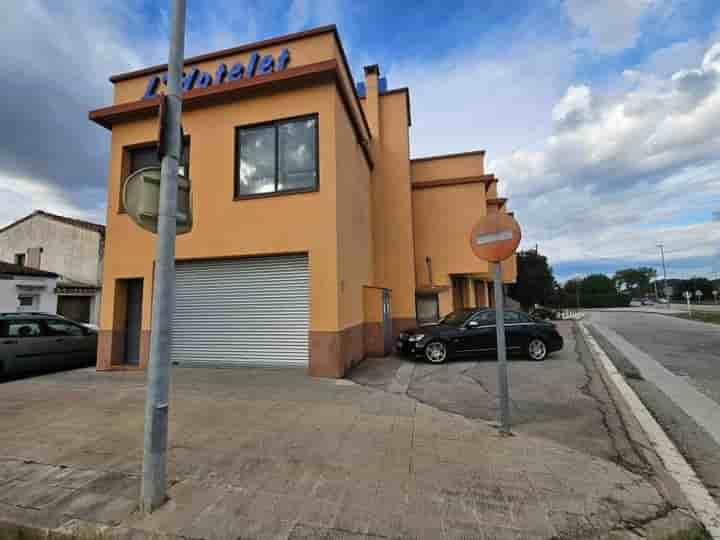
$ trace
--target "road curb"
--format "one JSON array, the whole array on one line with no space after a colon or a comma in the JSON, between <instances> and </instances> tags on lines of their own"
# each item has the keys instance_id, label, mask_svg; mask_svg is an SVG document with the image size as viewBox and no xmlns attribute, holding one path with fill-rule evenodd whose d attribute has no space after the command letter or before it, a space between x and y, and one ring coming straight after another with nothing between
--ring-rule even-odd
<instances>
[{"instance_id":1,"label":"road curb","mask_svg":"<svg viewBox=\"0 0 720 540\"><path fill-rule=\"evenodd\" d=\"M631 416L630 420L637 424L649 443L649 449L660 459L654 459L644 452L662 482L672 481L676 486L697 518L704 526L712 539L720 540L720 509L693 470L632 389L591 334L583 321L578 321L581 332L594 358L599 366L603 379L614 397L619 397L620 415Z\"/></svg>"}]
</instances>

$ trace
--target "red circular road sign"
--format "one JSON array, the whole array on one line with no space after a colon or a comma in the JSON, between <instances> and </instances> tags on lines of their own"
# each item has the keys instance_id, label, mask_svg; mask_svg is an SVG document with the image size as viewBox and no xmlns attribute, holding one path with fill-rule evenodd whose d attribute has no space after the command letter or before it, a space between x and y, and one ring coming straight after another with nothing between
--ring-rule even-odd
<instances>
[{"instance_id":1,"label":"red circular road sign","mask_svg":"<svg viewBox=\"0 0 720 540\"><path fill-rule=\"evenodd\" d=\"M512 256L515 252L521 240L521 232L518 222L511 216L500 211L483 217L473 227L470 234L470 243L473 253L480 259L495 263L500 262Z\"/></svg>"}]
</instances>

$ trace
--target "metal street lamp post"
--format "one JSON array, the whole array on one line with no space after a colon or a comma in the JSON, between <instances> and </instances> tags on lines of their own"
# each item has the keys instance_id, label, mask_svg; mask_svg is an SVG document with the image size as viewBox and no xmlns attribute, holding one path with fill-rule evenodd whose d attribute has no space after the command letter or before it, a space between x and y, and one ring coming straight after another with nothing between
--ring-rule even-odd
<instances>
[{"instance_id":1,"label":"metal street lamp post","mask_svg":"<svg viewBox=\"0 0 720 540\"><path fill-rule=\"evenodd\" d=\"M162 505L166 500L167 480L167 458L170 370L169 362L170 338L170 326L175 306L175 242L176 238L178 166L181 149L181 118L182 100L181 77L184 55L184 45L186 0L173 0L172 5L168 70L167 112L164 127L167 139L166 154L162 157L156 250L155 284L153 294L152 323L145 417L144 446L141 493L141 510L150 512Z\"/></svg>"},{"instance_id":2,"label":"metal street lamp post","mask_svg":"<svg viewBox=\"0 0 720 540\"><path fill-rule=\"evenodd\" d=\"M660 249L663 271L663 291L666 299L668 300L667 305L668 309L672 308L671 307L671 301L668 297L667 290L667 277L665 261L664 254L664 247L663 243L656 244Z\"/></svg>"}]
</instances>

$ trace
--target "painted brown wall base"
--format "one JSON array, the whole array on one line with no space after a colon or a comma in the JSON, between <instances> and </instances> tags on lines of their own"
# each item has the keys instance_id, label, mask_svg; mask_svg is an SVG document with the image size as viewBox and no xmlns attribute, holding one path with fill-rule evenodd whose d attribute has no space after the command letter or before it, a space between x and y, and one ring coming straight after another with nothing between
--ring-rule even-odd
<instances>
[{"instance_id":1,"label":"painted brown wall base","mask_svg":"<svg viewBox=\"0 0 720 540\"><path fill-rule=\"evenodd\" d=\"M98 344L96 370L101 371L113 370L113 366L126 365L125 358L125 331L100 330L98 334ZM140 340L140 356L139 367L144 368L147 366L150 348L150 330L142 330Z\"/></svg>"},{"instance_id":2,"label":"painted brown wall base","mask_svg":"<svg viewBox=\"0 0 720 540\"><path fill-rule=\"evenodd\" d=\"M364 324L360 324L347 328L341 331L341 352L345 367L345 371L361 362L365 357L364 334Z\"/></svg>"},{"instance_id":3,"label":"painted brown wall base","mask_svg":"<svg viewBox=\"0 0 720 540\"><path fill-rule=\"evenodd\" d=\"M367 322L364 326L364 342L366 355L372 357L384 357L388 352L385 348L383 329L383 323L379 322Z\"/></svg>"},{"instance_id":4,"label":"painted brown wall base","mask_svg":"<svg viewBox=\"0 0 720 540\"><path fill-rule=\"evenodd\" d=\"M410 329L415 328L418 326L416 318L392 318L392 327L393 341L397 340L400 332Z\"/></svg>"},{"instance_id":5,"label":"painted brown wall base","mask_svg":"<svg viewBox=\"0 0 720 540\"><path fill-rule=\"evenodd\" d=\"M310 348L310 359L309 372L311 376L335 378L342 378L347 370L361 361L365 356L363 323L340 331L311 331L309 336Z\"/></svg>"},{"instance_id":6,"label":"painted brown wall base","mask_svg":"<svg viewBox=\"0 0 720 540\"><path fill-rule=\"evenodd\" d=\"M309 338L310 350L310 361L309 372L312 376L336 378L342 378L347 370L361 362L365 358L366 350L366 326L378 324L378 340L382 348L382 329L380 323L357 324L358 325L334 332L310 332ZM100 330L98 338L97 371L110 371L117 366L126 365L124 355L125 331ZM150 330L143 330L141 334L139 368L143 369L147 367L150 348ZM385 356L381 349L379 356Z\"/></svg>"}]
</instances>

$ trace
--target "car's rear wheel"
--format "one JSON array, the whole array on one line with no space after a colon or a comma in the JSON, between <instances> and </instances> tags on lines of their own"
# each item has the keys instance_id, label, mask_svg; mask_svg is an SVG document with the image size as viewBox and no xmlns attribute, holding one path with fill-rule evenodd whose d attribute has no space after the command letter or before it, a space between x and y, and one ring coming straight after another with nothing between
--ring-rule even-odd
<instances>
[{"instance_id":1,"label":"car's rear wheel","mask_svg":"<svg viewBox=\"0 0 720 540\"><path fill-rule=\"evenodd\" d=\"M425 346L425 356L428 361L432 363L443 363L447 358L447 349L446 345L442 342L438 341L434 341Z\"/></svg>"},{"instance_id":2,"label":"car's rear wheel","mask_svg":"<svg viewBox=\"0 0 720 540\"><path fill-rule=\"evenodd\" d=\"M543 361L547 356L548 352L547 347L545 343L542 339L538 338L533 338L528 341L526 348L526 353L529 358L534 361Z\"/></svg>"}]
</instances>

